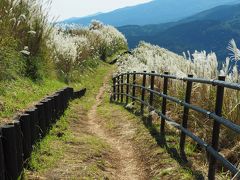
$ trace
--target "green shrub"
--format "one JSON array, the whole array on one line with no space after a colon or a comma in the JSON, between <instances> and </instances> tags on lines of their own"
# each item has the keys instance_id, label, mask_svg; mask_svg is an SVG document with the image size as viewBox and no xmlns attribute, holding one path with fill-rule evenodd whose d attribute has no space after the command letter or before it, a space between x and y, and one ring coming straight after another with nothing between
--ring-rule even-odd
<instances>
[{"instance_id":1,"label":"green shrub","mask_svg":"<svg viewBox=\"0 0 240 180\"><path fill-rule=\"evenodd\" d=\"M0 80L5 80L14 79L18 77L19 76L23 75L25 67L25 63L26 64L22 58L20 53L17 50L16 52L17 47L16 46L17 42L11 37L6 37L1 39L0 40Z\"/></svg>"}]
</instances>

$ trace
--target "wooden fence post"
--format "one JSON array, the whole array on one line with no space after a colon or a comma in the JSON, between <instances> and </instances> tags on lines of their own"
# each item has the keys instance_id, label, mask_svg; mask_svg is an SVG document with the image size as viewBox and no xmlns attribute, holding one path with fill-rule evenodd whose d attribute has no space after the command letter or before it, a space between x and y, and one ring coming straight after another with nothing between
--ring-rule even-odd
<instances>
[{"instance_id":1,"label":"wooden fence post","mask_svg":"<svg viewBox=\"0 0 240 180\"><path fill-rule=\"evenodd\" d=\"M124 95L123 96L124 90L124 84L123 86L124 80L124 75L121 75L121 103L123 103L123 99Z\"/></svg>"},{"instance_id":2,"label":"wooden fence post","mask_svg":"<svg viewBox=\"0 0 240 180\"><path fill-rule=\"evenodd\" d=\"M40 138L44 137L46 130L46 125L44 115L44 107L42 103L38 103L36 106L38 113L39 128L40 132Z\"/></svg>"},{"instance_id":3,"label":"wooden fence post","mask_svg":"<svg viewBox=\"0 0 240 180\"><path fill-rule=\"evenodd\" d=\"M17 152L16 133L14 125L10 124L12 125L6 125L2 127L2 134L3 138L2 139L5 161L6 175L8 179L17 179L18 177L18 175Z\"/></svg>"},{"instance_id":4,"label":"wooden fence post","mask_svg":"<svg viewBox=\"0 0 240 180\"><path fill-rule=\"evenodd\" d=\"M0 178L1 180L5 180L5 163L4 154L2 141L3 137L2 138L1 131L2 131L0 127Z\"/></svg>"},{"instance_id":5,"label":"wooden fence post","mask_svg":"<svg viewBox=\"0 0 240 180\"><path fill-rule=\"evenodd\" d=\"M188 161L187 160L185 152L185 146L186 134L182 131L181 130L180 143L180 152L181 156L184 161ZM187 81L187 84L185 96L185 102L190 104L191 95L192 91L192 84L194 84L190 81ZM184 109L182 121L182 126L187 129L188 127L188 122L189 108L185 106L184 105ZM188 75L188 78L193 78L193 75Z\"/></svg>"},{"instance_id":6,"label":"wooden fence post","mask_svg":"<svg viewBox=\"0 0 240 180\"><path fill-rule=\"evenodd\" d=\"M142 85L141 100L144 101L145 99L145 93L146 79L146 71L144 71L143 76ZM145 114L144 113L144 105L145 104L141 103L141 115Z\"/></svg>"},{"instance_id":7,"label":"wooden fence post","mask_svg":"<svg viewBox=\"0 0 240 180\"><path fill-rule=\"evenodd\" d=\"M155 78L155 74L154 76L155 72L155 71L150 72L152 73L150 81L151 81L150 89L153 90L154 90ZM149 105L152 106L153 106L154 94L153 92L150 92ZM152 117L153 116L149 115L149 124L152 125ZM150 107L149 112L150 113L152 111Z\"/></svg>"},{"instance_id":8,"label":"wooden fence post","mask_svg":"<svg viewBox=\"0 0 240 180\"><path fill-rule=\"evenodd\" d=\"M120 76L118 74L117 79L117 101L119 101L120 97Z\"/></svg>"},{"instance_id":9,"label":"wooden fence post","mask_svg":"<svg viewBox=\"0 0 240 180\"><path fill-rule=\"evenodd\" d=\"M129 93L129 89L130 85L129 87L130 76L128 71L127 74L127 79L126 92L127 96L126 94L126 106L129 102L129 95L128 97Z\"/></svg>"},{"instance_id":10,"label":"wooden fence post","mask_svg":"<svg viewBox=\"0 0 240 180\"><path fill-rule=\"evenodd\" d=\"M50 109L49 114L50 112L50 127L51 127L54 121L54 101L52 97L48 97L49 101L49 105Z\"/></svg>"},{"instance_id":11,"label":"wooden fence post","mask_svg":"<svg viewBox=\"0 0 240 180\"><path fill-rule=\"evenodd\" d=\"M222 111L224 95L224 87L219 85L217 87L216 99L215 110L215 114L219 116L222 116ZM219 141L220 127L220 123L215 120L214 121L212 133L212 147L217 151L218 151ZM214 180L215 178L216 163L216 159L215 157L211 155L210 158L209 164L208 179L210 180ZM220 76L219 75L218 80L223 81L225 81L225 76Z\"/></svg>"},{"instance_id":12,"label":"wooden fence post","mask_svg":"<svg viewBox=\"0 0 240 180\"><path fill-rule=\"evenodd\" d=\"M39 132L38 123L38 117L37 113L36 108L32 108L34 109L30 109L25 112L27 114L29 114L30 124L31 140L31 145L35 145L33 144L37 141Z\"/></svg>"},{"instance_id":13,"label":"wooden fence post","mask_svg":"<svg viewBox=\"0 0 240 180\"><path fill-rule=\"evenodd\" d=\"M56 113L57 111L57 116L56 121L58 121L61 116L61 102L60 95L58 92L56 95L57 108L56 111L57 109Z\"/></svg>"},{"instance_id":14,"label":"wooden fence post","mask_svg":"<svg viewBox=\"0 0 240 180\"><path fill-rule=\"evenodd\" d=\"M29 158L32 150L31 141L31 128L30 115L28 114L25 114L21 115L19 119L21 127L21 129L23 137L23 147L24 161Z\"/></svg>"},{"instance_id":15,"label":"wooden fence post","mask_svg":"<svg viewBox=\"0 0 240 180\"><path fill-rule=\"evenodd\" d=\"M134 71L133 74L133 80L132 93L133 99L132 97L132 102L135 103L135 99L134 98L136 95L136 86L135 88L136 82L136 71Z\"/></svg>"},{"instance_id":16,"label":"wooden fence post","mask_svg":"<svg viewBox=\"0 0 240 180\"><path fill-rule=\"evenodd\" d=\"M15 139L16 137L16 150L17 160L16 164L17 162L18 172L18 176L20 175L23 169L23 135L21 129L20 122L18 121L14 121L13 125L14 125L16 135Z\"/></svg>"},{"instance_id":17,"label":"wooden fence post","mask_svg":"<svg viewBox=\"0 0 240 180\"><path fill-rule=\"evenodd\" d=\"M116 77L114 77L113 80L113 100L116 101Z\"/></svg>"},{"instance_id":18,"label":"wooden fence post","mask_svg":"<svg viewBox=\"0 0 240 180\"><path fill-rule=\"evenodd\" d=\"M57 118L58 108L57 94L53 94L55 95L51 95L53 96L51 97L53 102L53 119L52 123L55 123L58 117ZM73 95L74 97L74 94Z\"/></svg>"},{"instance_id":19,"label":"wooden fence post","mask_svg":"<svg viewBox=\"0 0 240 180\"><path fill-rule=\"evenodd\" d=\"M44 109L44 113L43 117L45 120L46 130L46 134L48 130L49 130L50 126L50 120L51 122L50 117L51 116L50 109L50 101L49 99L45 99L43 100L39 103L43 103L44 107L43 105ZM65 112L65 106L67 103L66 99L64 97L64 109L63 109Z\"/></svg>"},{"instance_id":20,"label":"wooden fence post","mask_svg":"<svg viewBox=\"0 0 240 180\"><path fill-rule=\"evenodd\" d=\"M168 77L164 77L164 83L163 90L163 94L167 95L168 89ZM162 105L162 114L165 115L166 115L166 113L167 99L165 98L163 98ZM163 118L161 118L161 129L160 131L163 135L165 132L165 119ZM164 72L164 75L169 75L169 74L168 72Z\"/></svg>"}]
</instances>

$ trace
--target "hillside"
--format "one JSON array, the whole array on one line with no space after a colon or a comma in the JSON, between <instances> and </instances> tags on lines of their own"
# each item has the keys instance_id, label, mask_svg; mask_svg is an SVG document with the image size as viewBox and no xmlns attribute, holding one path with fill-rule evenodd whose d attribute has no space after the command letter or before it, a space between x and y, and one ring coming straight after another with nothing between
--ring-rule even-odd
<instances>
[{"instance_id":1,"label":"hillside","mask_svg":"<svg viewBox=\"0 0 240 180\"><path fill-rule=\"evenodd\" d=\"M172 0L171 1L167 0L155 0L148 3L141 4L136 6L122 8L111 12L98 14L94 16L79 18L73 18L62 21L65 23L75 23L84 25L88 25L92 19L96 19L101 21L107 24L110 24L116 26L121 26L134 24L135 25L141 25L152 24L165 23L170 22L177 21L200 12L220 5L236 3L236 0L200 0L202 1L194 0L184 0L180 1Z\"/></svg>"},{"instance_id":2,"label":"hillside","mask_svg":"<svg viewBox=\"0 0 240 180\"><path fill-rule=\"evenodd\" d=\"M240 41L240 14L239 7L240 9L240 4L235 5L226 5L217 7L200 13L193 16L177 22L171 23L154 25L142 26L126 26L117 28L125 35L128 40L130 48L132 48L136 46L140 40L143 40L155 44L159 45L180 54L185 51L190 50L190 51L199 50L214 51L218 56L223 61L228 54L226 47L230 39L234 38L237 42Z\"/></svg>"},{"instance_id":3,"label":"hillside","mask_svg":"<svg viewBox=\"0 0 240 180\"><path fill-rule=\"evenodd\" d=\"M32 2L28 1L16 1L14 5L10 0L1 0L0 3L0 91L0 126L13 121L12 117L21 112L25 109L31 107L35 102L48 94L52 93L57 90L71 84L77 87L81 87L81 76L87 72L92 71L98 66L101 61L106 61L109 57L113 56L119 52L127 49L127 43L124 36L112 26L104 25L98 22L92 22L90 27L73 29L69 30L56 27L49 21L48 12L44 11L43 5L37 1Z\"/></svg>"}]
</instances>

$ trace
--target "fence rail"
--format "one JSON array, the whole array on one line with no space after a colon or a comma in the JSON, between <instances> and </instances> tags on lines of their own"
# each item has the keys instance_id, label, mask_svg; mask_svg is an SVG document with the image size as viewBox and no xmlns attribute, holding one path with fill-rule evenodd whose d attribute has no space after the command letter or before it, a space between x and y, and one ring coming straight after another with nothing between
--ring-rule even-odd
<instances>
[{"instance_id":1,"label":"fence rail","mask_svg":"<svg viewBox=\"0 0 240 180\"><path fill-rule=\"evenodd\" d=\"M180 140L180 153L182 158L186 160L185 147L186 136L191 138L205 149L210 155L208 177L211 180L215 179L216 163L217 160L223 164L232 174L234 176L239 176L240 179L240 171L237 166L233 164L226 159L218 152L219 146L219 142L220 126L223 125L238 134L240 134L240 126L231 122L231 120L222 117L222 112L224 96L224 92L225 88L240 91L240 84L234 83L225 82L225 76L219 76L217 80L208 80L200 78L195 78L191 75L187 75L189 77L179 78L176 76L170 75L167 71L163 74L156 74L153 70L151 73L143 72L139 72L123 73L113 77L113 87L112 100L119 101L123 103L125 95L126 99L126 104L128 104L130 98L134 104L137 100L141 105L141 114L145 113L144 112L144 107L148 107L150 111L155 111L161 118L161 126L160 132L164 135L165 127L165 122L176 128L181 131ZM216 86L216 94L215 111L211 112L200 107L191 104L191 98L193 83L207 84L212 86ZM213 121L212 134L212 140L211 145L207 143L192 132L188 128L188 123L189 111L190 109L196 112L200 113L204 115ZM172 96L168 96L169 83L169 79L175 79L173 80L183 81L186 85L185 100L183 101ZM167 109L167 101L171 101L184 107L183 112L182 122L183 123L179 124L170 118L166 115ZM154 86L156 77L163 79L163 88L162 92L155 90ZM153 106L154 96L157 96L162 98L161 110L160 110ZM146 80L148 76L150 79L150 87L146 87ZM140 97L136 95L136 91L137 87L141 93ZM142 81L142 84L137 84L137 79L139 80L140 77ZM146 100L146 91L149 95L149 99ZM129 80L132 79L132 82Z\"/></svg>"}]
</instances>

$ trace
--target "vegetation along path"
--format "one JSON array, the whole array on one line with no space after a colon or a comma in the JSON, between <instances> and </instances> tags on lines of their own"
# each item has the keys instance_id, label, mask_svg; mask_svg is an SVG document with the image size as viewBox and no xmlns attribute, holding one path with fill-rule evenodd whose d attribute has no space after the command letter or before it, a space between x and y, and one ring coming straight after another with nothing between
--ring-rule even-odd
<instances>
[{"instance_id":1,"label":"vegetation along path","mask_svg":"<svg viewBox=\"0 0 240 180\"><path fill-rule=\"evenodd\" d=\"M148 130L139 118L127 111L122 107L109 103L110 81L112 75L113 67L102 63L95 73L83 77L83 85L88 88L88 92L84 98L72 102L65 115L51 131L49 135L41 142L35 150L30 161L30 166L26 169L25 178L29 179L122 179L193 179L195 174L181 166L178 162L173 159L166 149L158 145L156 141L150 134Z\"/></svg>"}]
</instances>

